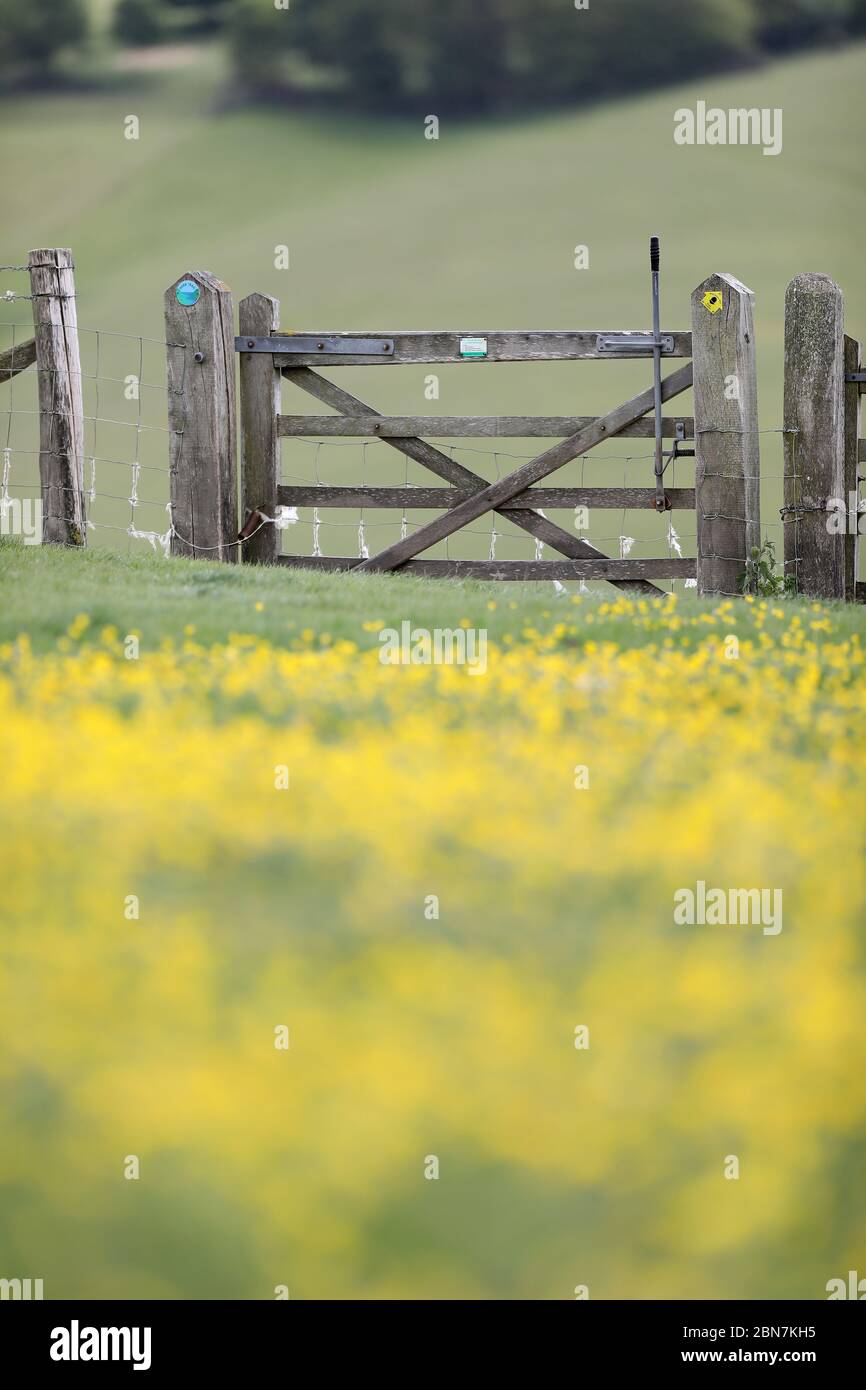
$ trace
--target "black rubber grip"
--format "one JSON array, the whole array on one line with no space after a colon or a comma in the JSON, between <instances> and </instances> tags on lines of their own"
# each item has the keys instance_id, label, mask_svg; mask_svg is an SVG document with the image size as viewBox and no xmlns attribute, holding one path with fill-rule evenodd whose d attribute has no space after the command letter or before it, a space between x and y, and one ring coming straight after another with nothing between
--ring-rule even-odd
<instances>
[{"instance_id":1,"label":"black rubber grip","mask_svg":"<svg viewBox=\"0 0 866 1390\"><path fill-rule=\"evenodd\" d=\"M658 272L660 268L660 253L659 238L656 236L651 236L650 241L650 257L651 271Z\"/></svg>"}]
</instances>

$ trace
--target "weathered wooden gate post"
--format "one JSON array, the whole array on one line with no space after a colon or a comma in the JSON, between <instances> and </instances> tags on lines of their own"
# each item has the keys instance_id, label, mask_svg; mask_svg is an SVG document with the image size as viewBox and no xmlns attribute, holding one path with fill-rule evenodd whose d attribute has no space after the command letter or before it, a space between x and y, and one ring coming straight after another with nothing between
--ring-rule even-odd
<instances>
[{"instance_id":1,"label":"weathered wooden gate post","mask_svg":"<svg viewBox=\"0 0 866 1390\"><path fill-rule=\"evenodd\" d=\"M850 601L856 601L858 590L859 556L860 542L859 528L860 516L858 511L859 499L860 428L861 414L861 383L850 378L862 371L861 342L844 334L844 372L845 376L844 399L844 471L847 526L845 561L845 598Z\"/></svg>"},{"instance_id":2,"label":"weathered wooden gate post","mask_svg":"<svg viewBox=\"0 0 866 1390\"><path fill-rule=\"evenodd\" d=\"M171 554L234 562L238 557L237 535L238 531L234 339L232 294L228 286L206 271L194 271L181 276L165 293L171 515L173 528Z\"/></svg>"},{"instance_id":3,"label":"weathered wooden gate post","mask_svg":"<svg viewBox=\"0 0 866 1390\"><path fill-rule=\"evenodd\" d=\"M691 301L696 471L697 586L701 594L735 595L741 591L741 577L752 548L760 545L760 477L755 344L752 291L729 274L713 274L694 290Z\"/></svg>"},{"instance_id":4,"label":"weathered wooden gate post","mask_svg":"<svg viewBox=\"0 0 866 1390\"><path fill-rule=\"evenodd\" d=\"M241 428L241 475L242 513L245 517L248 510L263 509L270 515L275 506L279 481L279 440L277 434L277 416L280 412L281 378L272 354L240 352ZM279 331L279 302L270 296L254 293L243 299L239 306L239 334L241 338L267 337ZM264 525L244 544L244 563L276 564L280 546L279 533L276 526Z\"/></svg>"},{"instance_id":5,"label":"weathered wooden gate post","mask_svg":"<svg viewBox=\"0 0 866 1390\"><path fill-rule=\"evenodd\" d=\"M837 519L840 500L843 522L848 508L845 450L843 297L839 286L825 274L807 273L796 276L789 284L785 296L784 469L785 571L795 576L798 593L824 599L845 599L848 588L847 571L851 571L851 594L853 598L853 552L849 566L847 553L854 550ZM836 513L837 525L828 531L828 521ZM838 507L827 508L833 499Z\"/></svg>"},{"instance_id":6,"label":"weathered wooden gate post","mask_svg":"<svg viewBox=\"0 0 866 1390\"><path fill-rule=\"evenodd\" d=\"M35 336L35 350L38 378L40 452L39 459L43 515L42 542L81 546L86 544L86 521L84 495L84 416L72 252L67 249L32 249L28 255Z\"/></svg>"}]
</instances>

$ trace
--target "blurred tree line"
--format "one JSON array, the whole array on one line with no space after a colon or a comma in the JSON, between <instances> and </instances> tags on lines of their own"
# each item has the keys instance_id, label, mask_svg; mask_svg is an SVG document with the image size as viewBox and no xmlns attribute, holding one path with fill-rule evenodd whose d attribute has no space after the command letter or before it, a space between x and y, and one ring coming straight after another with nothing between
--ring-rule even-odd
<instances>
[{"instance_id":1,"label":"blurred tree line","mask_svg":"<svg viewBox=\"0 0 866 1390\"><path fill-rule=\"evenodd\" d=\"M49 79L63 56L82 50L95 30L94 14L103 15L102 7L97 8L91 0L0 0L0 78ZM113 0L110 16L110 33L120 44L142 45L215 33L226 29L235 0Z\"/></svg>"},{"instance_id":2,"label":"blurred tree line","mask_svg":"<svg viewBox=\"0 0 866 1390\"><path fill-rule=\"evenodd\" d=\"M58 52L81 41L87 30L87 13L83 0L6 0L0 0L0 72L20 70L45 70Z\"/></svg>"},{"instance_id":3,"label":"blurred tree line","mask_svg":"<svg viewBox=\"0 0 866 1390\"><path fill-rule=\"evenodd\" d=\"M596 98L604 94L636 90L695 75L755 62L767 53L845 37L866 29L866 0L591 0L584 11L571 0L356 0L291 0L288 9L275 9L275 0L237 0L228 18L235 73L249 91L263 93L319 85L374 110L418 109L419 102L433 112L484 112Z\"/></svg>"},{"instance_id":4,"label":"blurred tree line","mask_svg":"<svg viewBox=\"0 0 866 1390\"><path fill-rule=\"evenodd\" d=\"M229 45L236 79L248 97L321 92L371 110L417 110L420 103L434 112L474 113L586 100L758 61L766 54L866 33L866 0L589 0L586 10L576 7L585 0L115 0L111 30L119 43L137 45L222 31ZM24 68L46 73L57 56L87 39L90 5L84 0L0 0L0 74Z\"/></svg>"},{"instance_id":5,"label":"blurred tree line","mask_svg":"<svg viewBox=\"0 0 866 1390\"><path fill-rule=\"evenodd\" d=\"M120 43L132 46L153 45L170 39L191 38L212 34L223 29L231 8L231 0L116 0L112 28L114 36Z\"/></svg>"}]
</instances>

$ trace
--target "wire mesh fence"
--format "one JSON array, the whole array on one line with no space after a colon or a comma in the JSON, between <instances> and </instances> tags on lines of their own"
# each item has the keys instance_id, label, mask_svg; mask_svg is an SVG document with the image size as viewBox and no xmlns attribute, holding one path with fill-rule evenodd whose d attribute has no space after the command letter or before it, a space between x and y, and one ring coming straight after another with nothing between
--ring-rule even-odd
<instances>
[{"instance_id":1,"label":"wire mesh fence","mask_svg":"<svg viewBox=\"0 0 866 1390\"><path fill-rule=\"evenodd\" d=\"M79 326L84 437L84 494L88 543L119 545L111 537L147 544L168 554L171 531L169 499L164 341ZM56 413L39 408L35 366L20 373L0 387L0 446L2 450L2 503L5 510L13 497L40 497L40 453L55 447L53 426ZM0 347L11 350L33 336L33 325L17 322L0 324ZM48 420L48 439L40 441L40 418Z\"/></svg>"}]
</instances>

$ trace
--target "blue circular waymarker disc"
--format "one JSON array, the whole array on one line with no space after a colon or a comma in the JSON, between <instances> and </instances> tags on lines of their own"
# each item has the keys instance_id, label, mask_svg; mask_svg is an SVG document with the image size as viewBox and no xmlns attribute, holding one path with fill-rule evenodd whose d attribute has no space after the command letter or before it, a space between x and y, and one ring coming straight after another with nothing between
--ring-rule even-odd
<instances>
[{"instance_id":1,"label":"blue circular waymarker disc","mask_svg":"<svg viewBox=\"0 0 866 1390\"><path fill-rule=\"evenodd\" d=\"M191 306L195 304L200 296L200 288L193 280L183 280L177 287L175 292L177 301L184 306Z\"/></svg>"}]
</instances>

